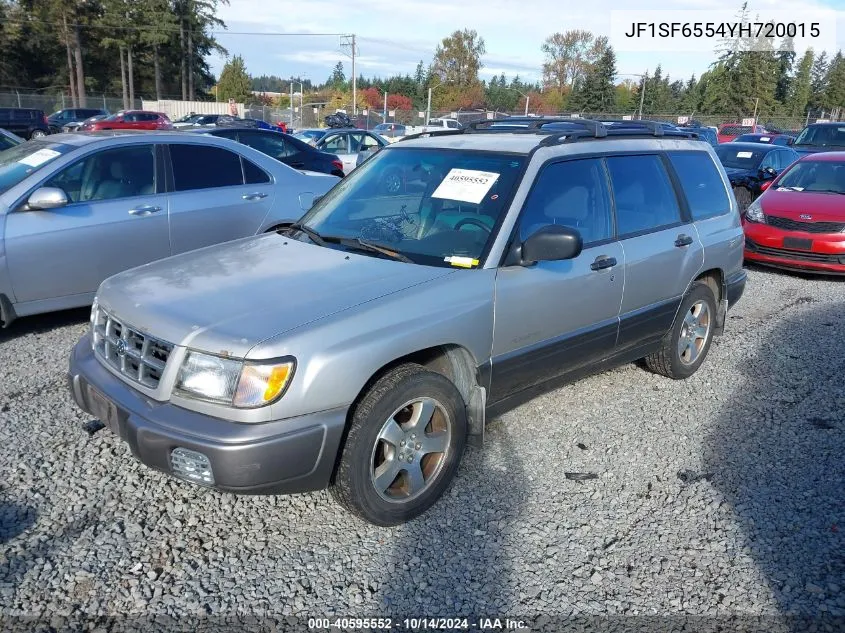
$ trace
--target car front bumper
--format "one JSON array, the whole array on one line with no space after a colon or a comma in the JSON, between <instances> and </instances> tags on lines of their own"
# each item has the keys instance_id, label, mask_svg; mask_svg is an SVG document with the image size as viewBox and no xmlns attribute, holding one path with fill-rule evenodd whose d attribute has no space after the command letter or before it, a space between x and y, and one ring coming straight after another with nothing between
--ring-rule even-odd
<instances>
[{"instance_id":1,"label":"car front bumper","mask_svg":"<svg viewBox=\"0 0 845 633\"><path fill-rule=\"evenodd\" d=\"M75 345L71 355L68 380L73 399L82 410L97 417L127 444L134 456L147 466L192 482L239 494L285 494L318 490L329 486L345 426L347 409L336 409L287 419L255 424L237 423L197 413L168 403L151 400L115 376L94 357L89 333ZM184 461L177 456L187 450L206 457L214 483L206 483L181 475L179 467ZM176 469L173 458L175 449L183 449L177 453Z\"/></svg>"},{"instance_id":2,"label":"car front bumper","mask_svg":"<svg viewBox=\"0 0 845 633\"><path fill-rule=\"evenodd\" d=\"M764 265L794 270L832 274L845 274L845 234L824 234L786 231L763 224L744 222L745 238L744 259L748 261ZM784 244L784 238L796 238L805 241L804 248L794 248Z\"/></svg>"}]
</instances>

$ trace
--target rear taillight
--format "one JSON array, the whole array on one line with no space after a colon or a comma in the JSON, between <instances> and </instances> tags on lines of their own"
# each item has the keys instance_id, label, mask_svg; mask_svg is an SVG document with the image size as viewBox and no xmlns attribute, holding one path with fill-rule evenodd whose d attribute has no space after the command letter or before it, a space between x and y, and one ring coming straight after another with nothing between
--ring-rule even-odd
<instances>
[{"instance_id":1,"label":"rear taillight","mask_svg":"<svg viewBox=\"0 0 845 633\"><path fill-rule=\"evenodd\" d=\"M49 123L46 116L42 115L42 121L45 126L49 126Z\"/></svg>"},{"instance_id":2,"label":"rear taillight","mask_svg":"<svg viewBox=\"0 0 845 633\"><path fill-rule=\"evenodd\" d=\"M334 167L342 171L343 169L343 163L339 160L333 160L332 163L333 167Z\"/></svg>"}]
</instances>

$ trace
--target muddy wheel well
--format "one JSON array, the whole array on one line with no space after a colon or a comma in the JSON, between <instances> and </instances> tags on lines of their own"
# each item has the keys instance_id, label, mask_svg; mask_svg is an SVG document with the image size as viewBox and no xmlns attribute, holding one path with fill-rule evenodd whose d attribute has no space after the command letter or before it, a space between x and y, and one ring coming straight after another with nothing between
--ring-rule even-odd
<instances>
[{"instance_id":1,"label":"muddy wheel well","mask_svg":"<svg viewBox=\"0 0 845 633\"><path fill-rule=\"evenodd\" d=\"M724 282L722 271L718 269L714 269L701 273L696 279L696 281L701 281L708 285L713 292L715 299L716 297L717 304L723 297L723 280Z\"/></svg>"},{"instance_id":2,"label":"muddy wheel well","mask_svg":"<svg viewBox=\"0 0 845 633\"><path fill-rule=\"evenodd\" d=\"M367 392L371 385L392 368L405 363L417 363L432 371L439 373L454 383L466 402L469 402L473 388L478 384L476 365L472 356L465 348L457 345L441 345L420 350L396 359L385 365L375 372L362 389L355 402Z\"/></svg>"},{"instance_id":3,"label":"muddy wheel well","mask_svg":"<svg viewBox=\"0 0 845 633\"><path fill-rule=\"evenodd\" d=\"M471 354L463 347L456 345L442 345L420 350L396 359L386 364L373 374L360 391L349 409L346 428L341 439L331 480L333 482L345 445L350 421L359 402L379 378L394 368L405 363L417 363L432 371L439 373L454 383L467 405L473 401L473 392L478 390L477 367ZM474 416L475 424L471 418L470 425L478 433L480 427L483 435L483 403L482 411Z\"/></svg>"}]
</instances>

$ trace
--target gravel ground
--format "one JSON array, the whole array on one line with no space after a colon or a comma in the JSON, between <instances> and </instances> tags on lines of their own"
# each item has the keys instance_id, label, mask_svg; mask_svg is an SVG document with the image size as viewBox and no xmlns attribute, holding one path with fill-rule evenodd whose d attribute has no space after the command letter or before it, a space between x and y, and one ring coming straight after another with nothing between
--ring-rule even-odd
<instances>
[{"instance_id":1,"label":"gravel ground","mask_svg":"<svg viewBox=\"0 0 845 633\"><path fill-rule=\"evenodd\" d=\"M649 630L807 631L803 618L813 618L819 630L845 630L845 573L845 395L841 383L845 362L845 280L813 278L753 269L745 296L731 313L726 334L717 339L703 368L688 381L672 382L630 364L546 394L490 423L485 450L470 449L452 491L422 519L393 529L376 528L348 517L324 493L279 497L237 497L191 486L140 466L126 447L106 430L89 435L83 427L91 420L71 403L64 384L68 351L87 326L85 310L23 320L0 334L0 623L35 628L35 622L7 617L116 616L166 615L210 623L218 616L479 616L524 618L538 631L544 614L550 631L575 627L628 630L637 622ZM596 473L596 479L572 481L566 472ZM290 630L308 629L303 619Z\"/></svg>"}]
</instances>

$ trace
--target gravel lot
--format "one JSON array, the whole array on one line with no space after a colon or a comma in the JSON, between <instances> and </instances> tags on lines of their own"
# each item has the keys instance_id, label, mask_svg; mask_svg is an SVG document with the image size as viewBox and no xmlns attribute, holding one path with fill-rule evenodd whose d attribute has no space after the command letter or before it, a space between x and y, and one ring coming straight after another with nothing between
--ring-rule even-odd
<instances>
[{"instance_id":1,"label":"gravel lot","mask_svg":"<svg viewBox=\"0 0 845 633\"><path fill-rule=\"evenodd\" d=\"M549 617L549 628L560 630L563 623L606 630L642 623L646 629L690 630L806 631L797 617L814 617L820 630L845 630L845 599L845 401L842 377L845 370L845 279L813 278L753 269L746 292L702 369L689 381L673 382L631 364L549 393L491 422L485 450L470 449L451 493L421 520L393 529L379 529L349 518L323 493L283 497L237 497L198 488L144 468L107 429L90 435L83 427L91 420L73 406L64 385L68 351L87 326L87 310L22 320L0 334L0 616L72 616L162 614L213 619L218 615L323 616L327 615ZM564 472L596 473L598 478L580 482L567 479ZM6 618L6 627L27 622L35 622ZM304 620L290 630L306 630Z\"/></svg>"}]
</instances>

